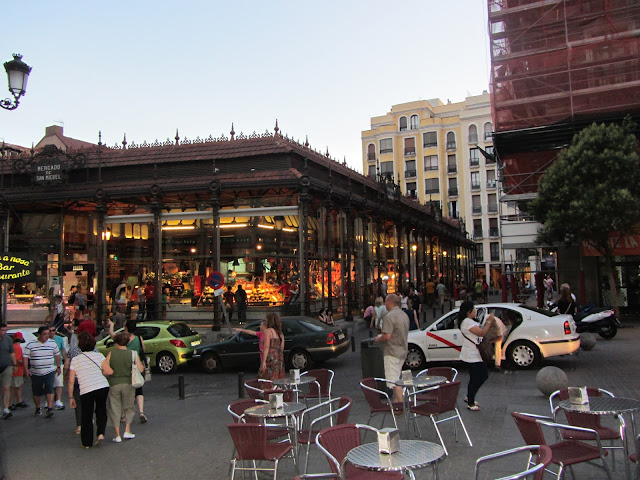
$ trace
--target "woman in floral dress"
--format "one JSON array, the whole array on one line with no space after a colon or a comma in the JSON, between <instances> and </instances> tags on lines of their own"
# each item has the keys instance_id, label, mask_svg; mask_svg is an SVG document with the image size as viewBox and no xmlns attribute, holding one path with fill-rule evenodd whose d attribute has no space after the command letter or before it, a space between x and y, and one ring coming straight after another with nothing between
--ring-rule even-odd
<instances>
[{"instance_id":1,"label":"woman in floral dress","mask_svg":"<svg viewBox=\"0 0 640 480\"><path fill-rule=\"evenodd\" d=\"M268 313L266 316L266 328L264 332L264 347L260 369L258 373L258 378L268 380L280 379L285 377L284 360L283 349L284 351L284 336L282 332L282 327L280 319L278 315L274 313Z\"/></svg>"}]
</instances>

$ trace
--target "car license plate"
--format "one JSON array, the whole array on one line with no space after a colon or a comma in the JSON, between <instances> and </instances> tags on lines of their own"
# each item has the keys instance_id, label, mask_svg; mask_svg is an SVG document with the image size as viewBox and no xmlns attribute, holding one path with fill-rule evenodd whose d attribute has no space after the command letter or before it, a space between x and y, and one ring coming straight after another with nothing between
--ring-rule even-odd
<instances>
[{"instance_id":1,"label":"car license plate","mask_svg":"<svg viewBox=\"0 0 640 480\"><path fill-rule=\"evenodd\" d=\"M191 342L191 347L196 347L194 346L200 345L201 341L202 340L198 340Z\"/></svg>"},{"instance_id":2,"label":"car license plate","mask_svg":"<svg viewBox=\"0 0 640 480\"><path fill-rule=\"evenodd\" d=\"M343 333L339 333L337 336L337 338L339 341L345 338L345 335Z\"/></svg>"}]
</instances>

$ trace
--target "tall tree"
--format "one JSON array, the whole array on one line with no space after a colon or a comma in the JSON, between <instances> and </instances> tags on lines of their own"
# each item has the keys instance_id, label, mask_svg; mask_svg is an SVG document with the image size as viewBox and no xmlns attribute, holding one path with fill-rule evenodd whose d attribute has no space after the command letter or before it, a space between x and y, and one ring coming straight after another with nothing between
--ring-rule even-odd
<instances>
[{"instance_id":1,"label":"tall tree","mask_svg":"<svg viewBox=\"0 0 640 480\"><path fill-rule=\"evenodd\" d=\"M628 116L622 124L592 124L575 135L570 146L561 151L556 161L545 173L539 183L538 196L531 205L534 216L543 224L538 236L539 242L546 244L560 242L581 247L582 241L586 242L600 253L604 259L609 280L613 305L618 313L619 308L618 293L613 267L613 253L622 237L640 226L640 167L637 138L634 134L635 125Z\"/></svg>"}]
</instances>

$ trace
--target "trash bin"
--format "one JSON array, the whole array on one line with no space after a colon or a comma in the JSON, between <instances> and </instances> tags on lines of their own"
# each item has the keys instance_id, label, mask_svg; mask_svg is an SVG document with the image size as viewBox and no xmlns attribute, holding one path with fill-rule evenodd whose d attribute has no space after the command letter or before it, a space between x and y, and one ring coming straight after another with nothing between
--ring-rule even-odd
<instances>
[{"instance_id":1,"label":"trash bin","mask_svg":"<svg viewBox=\"0 0 640 480\"><path fill-rule=\"evenodd\" d=\"M369 338L361 340L361 358L362 378L374 377L383 378L385 377L384 368L383 351L379 344L375 343L374 338Z\"/></svg>"}]
</instances>

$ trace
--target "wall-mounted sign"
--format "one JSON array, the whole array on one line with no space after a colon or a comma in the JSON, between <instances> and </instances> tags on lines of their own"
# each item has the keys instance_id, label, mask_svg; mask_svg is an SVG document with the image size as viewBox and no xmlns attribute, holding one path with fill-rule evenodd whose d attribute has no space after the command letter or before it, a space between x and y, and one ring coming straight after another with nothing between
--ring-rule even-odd
<instances>
[{"instance_id":1,"label":"wall-mounted sign","mask_svg":"<svg viewBox=\"0 0 640 480\"><path fill-rule=\"evenodd\" d=\"M35 183L39 185L43 185L58 184L64 182L64 173L62 167L61 159L46 157L41 159L35 168Z\"/></svg>"},{"instance_id":2,"label":"wall-mounted sign","mask_svg":"<svg viewBox=\"0 0 640 480\"><path fill-rule=\"evenodd\" d=\"M22 283L35 280L35 266L33 260L23 255L8 253L0 253L0 283L15 282Z\"/></svg>"}]
</instances>

